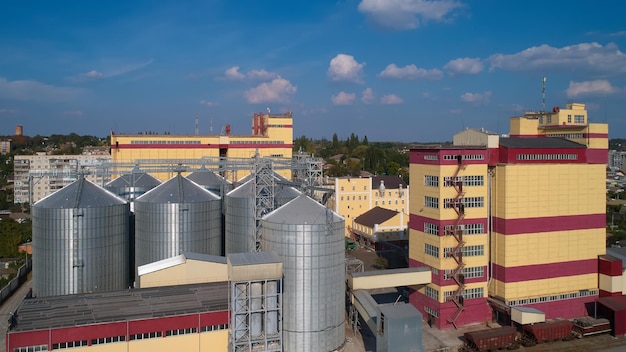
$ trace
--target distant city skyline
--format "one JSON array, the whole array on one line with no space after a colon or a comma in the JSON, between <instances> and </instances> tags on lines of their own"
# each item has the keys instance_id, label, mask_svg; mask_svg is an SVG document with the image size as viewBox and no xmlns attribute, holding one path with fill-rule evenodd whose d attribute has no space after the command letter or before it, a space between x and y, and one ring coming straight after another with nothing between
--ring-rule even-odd
<instances>
[{"instance_id":1,"label":"distant city skyline","mask_svg":"<svg viewBox=\"0 0 626 352\"><path fill-rule=\"evenodd\" d=\"M248 135L253 112L294 112L294 138L304 135L314 139L337 137L345 140L352 133L372 141L430 142L451 140L453 134L471 126L499 133L509 133L509 117L542 109L542 76L546 76L545 110L571 102L586 103L591 122L609 122L609 138L626 138L626 23L623 19L626 3L603 0L571 3L554 1L354 0L324 1L136 1L11 2L3 5L0 18L0 135L13 135L16 125L24 125L24 136L76 133L104 137L112 131L130 133L151 131L157 133L194 134L197 113L200 134L217 134L229 123L233 134Z\"/></svg>"}]
</instances>

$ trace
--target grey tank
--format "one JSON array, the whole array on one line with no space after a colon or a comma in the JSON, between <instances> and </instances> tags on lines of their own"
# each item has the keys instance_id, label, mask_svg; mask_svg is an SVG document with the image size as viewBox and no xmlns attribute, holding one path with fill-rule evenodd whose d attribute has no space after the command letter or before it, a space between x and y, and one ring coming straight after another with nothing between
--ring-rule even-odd
<instances>
[{"instance_id":1,"label":"grey tank","mask_svg":"<svg viewBox=\"0 0 626 352\"><path fill-rule=\"evenodd\" d=\"M225 254L255 252L255 247L251 239L252 234L256 231L255 216L255 198L253 185L251 179L228 193L224 198L225 212L224 210L225 232ZM302 194L301 192L292 187L283 185L276 185L274 189L274 198L275 208L282 206Z\"/></svg>"},{"instance_id":2,"label":"grey tank","mask_svg":"<svg viewBox=\"0 0 626 352\"><path fill-rule=\"evenodd\" d=\"M132 202L137 198L145 193L161 184L161 181L149 174L140 170L139 168L135 167L130 173L124 174L106 184L105 188L113 193L130 202Z\"/></svg>"},{"instance_id":3,"label":"grey tank","mask_svg":"<svg viewBox=\"0 0 626 352\"><path fill-rule=\"evenodd\" d=\"M129 285L128 273L129 267L129 205L125 200L81 177L76 181L34 204L32 210L33 278L33 295L40 296L64 295L88 292L97 292L126 289Z\"/></svg>"},{"instance_id":4,"label":"grey tank","mask_svg":"<svg viewBox=\"0 0 626 352\"><path fill-rule=\"evenodd\" d=\"M283 342L285 351L325 352L337 349L345 342L345 311L344 222L343 218L307 196L302 195L263 217L262 222L262 242L263 250L277 253L283 261L284 284L283 297Z\"/></svg>"},{"instance_id":5,"label":"grey tank","mask_svg":"<svg viewBox=\"0 0 626 352\"><path fill-rule=\"evenodd\" d=\"M194 171L185 177L191 180L202 186L208 190L218 195L224 195L231 191L233 187L232 183L227 180L223 177L217 174L212 171L207 169L204 166L199 169Z\"/></svg>"},{"instance_id":6,"label":"grey tank","mask_svg":"<svg viewBox=\"0 0 626 352\"><path fill-rule=\"evenodd\" d=\"M135 204L135 267L176 256L184 252L192 252L211 255L222 255L221 216L221 199L216 195L179 174L136 199Z\"/></svg>"}]
</instances>

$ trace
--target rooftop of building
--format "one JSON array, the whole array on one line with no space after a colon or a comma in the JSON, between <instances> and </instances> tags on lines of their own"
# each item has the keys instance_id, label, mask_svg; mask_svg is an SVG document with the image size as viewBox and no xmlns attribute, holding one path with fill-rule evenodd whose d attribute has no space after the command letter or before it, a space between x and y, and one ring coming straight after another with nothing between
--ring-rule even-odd
<instances>
[{"instance_id":1,"label":"rooftop of building","mask_svg":"<svg viewBox=\"0 0 626 352\"><path fill-rule=\"evenodd\" d=\"M500 146L508 148L517 148L544 149L548 148L563 149L567 149L578 148L583 149L587 146L562 138L550 137L548 138L500 138Z\"/></svg>"},{"instance_id":2,"label":"rooftop of building","mask_svg":"<svg viewBox=\"0 0 626 352\"><path fill-rule=\"evenodd\" d=\"M458 145L449 144L427 144L423 145L412 145L409 150L484 150L488 148L485 146Z\"/></svg>"},{"instance_id":3,"label":"rooftop of building","mask_svg":"<svg viewBox=\"0 0 626 352\"><path fill-rule=\"evenodd\" d=\"M210 312L224 311L228 310L228 291L229 287L226 281L216 283L209 283L126 290L98 293L89 293L59 296L39 297L24 300L17 313L17 324L12 331L28 331L114 322Z\"/></svg>"},{"instance_id":4,"label":"rooftop of building","mask_svg":"<svg viewBox=\"0 0 626 352\"><path fill-rule=\"evenodd\" d=\"M397 215L399 213L396 211L387 209L376 206L370 210L362 214L354 219L355 223L361 224L369 227L373 227L377 224L381 224Z\"/></svg>"},{"instance_id":5,"label":"rooftop of building","mask_svg":"<svg viewBox=\"0 0 626 352\"><path fill-rule=\"evenodd\" d=\"M398 189L401 184L403 188L406 188L407 186L406 182L400 176L388 175L379 175L375 176L372 176L372 187L376 188L380 186L380 181L383 181L386 189Z\"/></svg>"},{"instance_id":6,"label":"rooftop of building","mask_svg":"<svg viewBox=\"0 0 626 352\"><path fill-rule=\"evenodd\" d=\"M176 256L168 258L147 264L139 266L138 269L138 275L140 276L165 269L182 264L186 262L186 260L191 260L221 264L227 264L226 257L205 254L190 252L183 252Z\"/></svg>"}]
</instances>

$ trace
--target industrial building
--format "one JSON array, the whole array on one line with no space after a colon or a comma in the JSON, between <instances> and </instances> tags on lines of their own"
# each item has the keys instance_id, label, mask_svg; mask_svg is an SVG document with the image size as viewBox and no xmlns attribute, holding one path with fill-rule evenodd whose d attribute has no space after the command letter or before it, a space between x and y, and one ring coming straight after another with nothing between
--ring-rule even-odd
<instances>
[{"instance_id":1,"label":"industrial building","mask_svg":"<svg viewBox=\"0 0 626 352\"><path fill-rule=\"evenodd\" d=\"M170 161L174 166L181 160L199 160L203 158L252 158L258 153L262 157L270 157L291 159L293 143L293 118L291 112L283 114L255 113L252 119L252 133L248 135L232 135L230 125L226 126L222 134L214 135L199 135L197 128L195 135L158 134L151 132L134 134L111 132L111 159L115 164L134 163L140 160L165 163ZM221 175L231 182L236 181L250 173L250 170L237 169L223 170ZM173 170L169 172L165 171L154 172L153 175L163 181L170 179L175 174ZM277 171L287 178L291 178L291 174L286 170Z\"/></svg>"},{"instance_id":2,"label":"industrial building","mask_svg":"<svg viewBox=\"0 0 626 352\"><path fill-rule=\"evenodd\" d=\"M346 219L345 226L345 233L346 237L352 237L353 233L352 228L354 219L376 207L392 210L399 213L403 213L407 224L408 224L409 188L407 184L400 176L378 175L379 176L357 177L340 177L329 180L330 186L334 190L329 205L333 210L341 215Z\"/></svg>"},{"instance_id":3,"label":"industrial building","mask_svg":"<svg viewBox=\"0 0 626 352\"><path fill-rule=\"evenodd\" d=\"M588 315L587 304L598 298L598 256L605 253L605 173L608 145L608 124L590 122L584 104L570 103L564 108L555 107L551 112L530 113L510 119L510 136L505 138L483 130L468 129L455 135L453 145L413 147L410 152L410 172L412 180L410 212L410 266L430 266L433 278L432 283L412 294L410 302L441 329L491 320L492 316L503 321L511 320L511 309L517 307L534 308L545 313L546 319L578 317Z\"/></svg>"}]
</instances>

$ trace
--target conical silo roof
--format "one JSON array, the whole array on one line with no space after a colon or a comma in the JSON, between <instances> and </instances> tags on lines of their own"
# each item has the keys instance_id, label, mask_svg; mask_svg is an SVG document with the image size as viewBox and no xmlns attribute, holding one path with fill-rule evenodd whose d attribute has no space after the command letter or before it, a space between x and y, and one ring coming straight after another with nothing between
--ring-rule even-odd
<instances>
[{"instance_id":1,"label":"conical silo roof","mask_svg":"<svg viewBox=\"0 0 626 352\"><path fill-rule=\"evenodd\" d=\"M139 168L135 167L130 173L124 174L106 184L105 187L110 188L135 187L139 187L146 188L150 189L156 187L161 184L160 180L149 174L140 170Z\"/></svg>"},{"instance_id":2,"label":"conical silo roof","mask_svg":"<svg viewBox=\"0 0 626 352\"><path fill-rule=\"evenodd\" d=\"M252 185L251 180L249 180L239 186L228 193L227 194L228 197L243 198L247 198L251 197L252 193Z\"/></svg>"},{"instance_id":3,"label":"conical silo roof","mask_svg":"<svg viewBox=\"0 0 626 352\"><path fill-rule=\"evenodd\" d=\"M313 199L305 195L300 195L279 208L269 213L263 217L263 220L270 222L286 224L325 224L327 221L327 212L330 212L332 216L332 223L343 221L343 218L331 210L327 208Z\"/></svg>"},{"instance_id":4,"label":"conical silo roof","mask_svg":"<svg viewBox=\"0 0 626 352\"><path fill-rule=\"evenodd\" d=\"M211 192L194 182L184 177L180 174L178 174L164 183L154 188L136 199L136 202L167 203L189 203L211 201L220 199L220 197Z\"/></svg>"},{"instance_id":5,"label":"conical silo roof","mask_svg":"<svg viewBox=\"0 0 626 352\"><path fill-rule=\"evenodd\" d=\"M214 173L214 172L207 169L203 165L203 167L197 170L186 176L187 179L191 180L200 185L205 187L210 186L218 186L224 184L230 184L230 182L221 176Z\"/></svg>"},{"instance_id":6,"label":"conical silo roof","mask_svg":"<svg viewBox=\"0 0 626 352\"><path fill-rule=\"evenodd\" d=\"M112 193L100 187L81 176L77 180L37 202L32 206L36 207L51 208L55 209L62 208L92 208L109 206L114 205L125 204L126 201Z\"/></svg>"}]
</instances>

